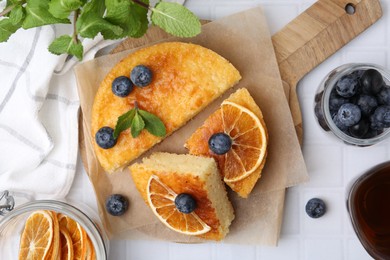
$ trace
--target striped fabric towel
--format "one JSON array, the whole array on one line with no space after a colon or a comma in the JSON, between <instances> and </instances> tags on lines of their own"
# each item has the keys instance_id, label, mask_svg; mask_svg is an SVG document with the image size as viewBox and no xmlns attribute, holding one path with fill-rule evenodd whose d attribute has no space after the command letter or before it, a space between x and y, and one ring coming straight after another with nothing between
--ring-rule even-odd
<instances>
[{"instance_id":1,"label":"striped fabric towel","mask_svg":"<svg viewBox=\"0 0 390 260\"><path fill-rule=\"evenodd\" d=\"M7 190L26 193L36 199L45 198L62 198L66 196L71 186L75 174L78 149L78 120L79 100L77 92L76 82L72 68L78 61L73 58L65 63L66 55L58 56L49 53L47 48L54 38L67 32L62 31L54 26L44 26L44 27L27 30L19 30L5 43L0 43L0 77L1 81L0 92L0 191ZM102 39L97 37L84 45L85 50L102 48L97 44ZM88 59L87 51L84 61Z\"/></svg>"},{"instance_id":2,"label":"striped fabric towel","mask_svg":"<svg viewBox=\"0 0 390 260\"><path fill-rule=\"evenodd\" d=\"M1 80L0 99L0 191L5 190L26 192L37 198L60 198L66 195L71 185L75 173L78 147L78 133L77 116L79 105L75 84L71 70L62 75L56 75L55 69L64 62L65 56L56 56L49 53L46 48L54 38L56 33L54 26L46 27L28 30L20 30L5 43L0 43L0 76Z\"/></svg>"}]
</instances>

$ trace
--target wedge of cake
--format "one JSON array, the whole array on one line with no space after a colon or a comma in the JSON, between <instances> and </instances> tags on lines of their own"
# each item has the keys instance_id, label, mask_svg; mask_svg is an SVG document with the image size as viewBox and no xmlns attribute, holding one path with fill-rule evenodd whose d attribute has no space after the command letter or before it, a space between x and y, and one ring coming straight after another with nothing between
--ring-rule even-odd
<instances>
[{"instance_id":1,"label":"wedge of cake","mask_svg":"<svg viewBox=\"0 0 390 260\"><path fill-rule=\"evenodd\" d=\"M144 152L182 126L215 99L238 82L241 77L236 68L223 57L211 50L198 45L178 42L167 42L158 44L138 50L125 58L114 67L107 75L101 84L95 97L92 110L91 131L95 153L100 163L105 170L110 173L123 168ZM131 116L128 112L135 108L146 111L150 117L159 118L166 130L158 132L147 117L143 116L143 122L137 117L137 122L133 123ZM121 124L121 127L127 126L132 128L120 132L119 136L115 137L115 130L120 116L127 122ZM147 130L138 131L143 127Z\"/></svg>"},{"instance_id":2,"label":"wedge of cake","mask_svg":"<svg viewBox=\"0 0 390 260\"><path fill-rule=\"evenodd\" d=\"M207 118L203 125L195 131L187 141L185 145L190 154L212 157L216 160L225 183L229 186L242 197L246 198L250 193L261 176L261 173L266 160L268 143L268 134L261 110L251 96L247 89L243 88L238 90L228 98L222 102L221 107Z\"/></svg>"},{"instance_id":3,"label":"wedge of cake","mask_svg":"<svg viewBox=\"0 0 390 260\"><path fill-rule=\"evenodd\" d=\"M229 231L229 227L234 217L234 213L233 208L227 196L225 186L222 181L215 160L211 158L202 157L191 155L182 155L166 153L154 153L148 158L144 158L142 163L137 163L130 166L131 175L138 190L145 201L162 223L173 230L188 235L195 235L206 239L217 240L223 239Z\"/></svg>"}]
</instances>

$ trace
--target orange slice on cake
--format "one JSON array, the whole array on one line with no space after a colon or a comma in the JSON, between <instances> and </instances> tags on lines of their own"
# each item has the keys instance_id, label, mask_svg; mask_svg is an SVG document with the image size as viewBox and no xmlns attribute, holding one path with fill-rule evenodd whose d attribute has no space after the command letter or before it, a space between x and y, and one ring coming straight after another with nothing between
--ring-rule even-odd
<instances>
[{"instance_id":1,"label":"orange slice on cake","mask_svg":"<svg viewBox=\"0 0 390 260\"><path fill-rule=\"evenodd\" d=\"M213 113L207 118L202 126L198 128L186 142L185 147L188 148L190 154L212 157L218 162L218 166L225 183L235 191L242 197L248 197L261 175L261 172L266 160L268 143L268 134L261 110L255 102L247 90L243 88L238 90L222 103L219 109ZM231 147L225 154L215 154L209 147L209 141L212 136L218 133L228 135L231 141Z\"/></svg>"},{"instance_id":2,"label":"orange slice on cake","mask_svg":"<svg viewBox=\"0 0 390 260\"><path fill-rule=\"evenodd\" d=\"M156 175L152 175L149 180L147 188L147 198L150 206L153 212L165 225L173 230L183 234L192 235L198 235L203 234L208 232L211 228L200 219L198 215L193 212L186 214L181 212L176 208L175 203L176 193L163 183L159 179Z\"/></svg>"},{"instance_id":3,"label":"orange slice on cake","mask_svg":"<svg viewBox=\"0 0 390 260\"><path fill-rule=\"evenodd\" d=\"M232 146L229 152L225 153L224 167L223 169L225 182L233 182L241 180L245 178L255 171L260 165L266 154L267 139L265 129L256 115L248 109L235 103L228 101L224 101L221 106L221 111L223 130L225 134L229 135L232 140Z\"/></svg>"},{"instance_id":4,"label":"orange slice on cake","mask_svg":"<svg viewBox=\"0 0 390 260\"><path fill-rule=\"evenodd\" d=\"M53 220L49 211L40 210L36 211L29 216L25 224L25 227L22 234L20 243L19 258L20 260L31 259L46 259L49 253L52 243L54 234L53 233Z\"/></svg>"}]
</instances>

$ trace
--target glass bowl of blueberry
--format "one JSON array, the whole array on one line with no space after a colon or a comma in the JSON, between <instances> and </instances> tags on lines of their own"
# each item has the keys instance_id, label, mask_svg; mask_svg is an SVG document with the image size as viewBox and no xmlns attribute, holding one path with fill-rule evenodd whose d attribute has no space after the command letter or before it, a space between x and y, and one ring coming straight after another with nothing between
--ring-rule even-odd
<instances>
[{"instance_id":1,"label":"glass bowl of blueberry","mask_svg":"<svg viewBox=\"0 0 390 260\"><path fill-rule=\"evenodd\" d=\"M359 146L369 146L377 143L385 139L390 133L390 73L384 68L374 64L367 64L355 63L340 66L333 70L323 79L315 96L314 109L315 115L319 124L325 131L334 133L334 135L348 144Z\"/></svg>"}]
</instances>

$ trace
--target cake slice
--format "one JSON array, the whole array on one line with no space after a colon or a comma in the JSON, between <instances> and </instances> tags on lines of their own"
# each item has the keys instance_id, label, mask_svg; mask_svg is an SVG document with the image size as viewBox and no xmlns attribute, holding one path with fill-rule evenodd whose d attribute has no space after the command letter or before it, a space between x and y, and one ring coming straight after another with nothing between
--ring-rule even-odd
<instances>
[{"instance_id":1,"label":"cake slice","mask_svg":"<svg viewBox=\"0 0 390 260\"><path fill-rule=\"evenodd\" d=\"M212 50L193 44L177 42L167 42L158 44L138 50L125 58L110 71L100 85L94 100L92 111L91 132L95 154L103 168L110 173L123 168L136 158L179 128L227 90L235 85L241 78L240 74L230 62ZM96 134L100 131L107 136L111 135L116 126L119 117L134 108L136 103L140 108L158 117L166 127L166 134L162 136L156 136L143 129L138 136L134 138L129 129L121 132L117 139L111 141L110 145L103 148L96 141ZM148 68L152 74L151 82L147 86L141 87L134 86L129 94L122 93L123 89L118 89L122 97L112 91L112 85L115 79L129 77L132 70L138 65L142 65Z\"/></svg>"},{"instance_id":2,"label":"cake slice","mask_svg":"<svg viewBox=\"0 0 390 260\"><path fill-rule=\"evenodd\" d=\"M207 118L203 125L196 130L187 141L185 145L190 154L212 157L216 160L225 183L229 186L242 197L247 198L257 182L261 175L262 170L266 161L268 144L268 134L261 110L251 96L247 89L243 88L238 90L228 98L222 102L221 107Z\"/></svg>"},{"instance_id":3,"label":"cake slice","mask_svg":"<svg viewBox=\"0 0 390 260\"><path fill-rule=\"evenodd\" d=\"M229 231L229 227L234 217L233 208L227 196L225 186L222 181L215 161L211 158L201 157L190 155L181 155L166 153L154 153L148 158L144 158L142 163L137 163L130 166L131 175L138 190L145 201L159 219L168 227L180 233L191 235L195 235L206 239L217 240L223 239ZM174 206L176 201L179 206Z\"/></svg>"}]
</instances>

